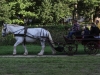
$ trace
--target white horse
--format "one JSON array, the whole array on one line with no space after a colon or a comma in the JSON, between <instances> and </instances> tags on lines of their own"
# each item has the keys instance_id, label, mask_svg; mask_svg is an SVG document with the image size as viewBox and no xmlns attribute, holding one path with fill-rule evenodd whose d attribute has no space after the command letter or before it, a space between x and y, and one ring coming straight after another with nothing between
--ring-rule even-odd
<instances>
[{"instance_id":1,"label":"white horse","mask_svg":"<svg viewBox=\"0 0 100 75\"><path fill-rule=\"evenodd\" d=\"M13 55L16 55L17 51L16 53L16 46L20 44L21 42L23 45L25 51L24 54L25 55L29 54L28 53L27 48L26 50L25 42L33 42L37 39L39 39L41 43L42 48L40 52L39 51L38 55L43 55L44 54L45 42L47 40L48 40L50 45L52 49L52 54L55 54L56 52L54 48L54 45L50 32L42 28L27 28L27 29L23 26L18 25L14 24L3 24L2 33L2 35L3 37L10 33L14 34L16 41L16 43L14 45Z\"/></svg>"}]
</instances>

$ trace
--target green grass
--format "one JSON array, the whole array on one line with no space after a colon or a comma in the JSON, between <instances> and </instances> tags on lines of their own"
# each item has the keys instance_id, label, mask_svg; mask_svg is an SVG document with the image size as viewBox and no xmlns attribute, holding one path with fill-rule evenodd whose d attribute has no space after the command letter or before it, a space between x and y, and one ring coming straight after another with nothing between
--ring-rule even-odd
<instances>
[{"instance_id":1,"label":"green grass","mask_svg":"<svg viewBox=\"0 0 100 75\"><path fill-rule=\"evenodd\" d=\"M18 57L14 58L15 57L9 58L0 58L0 75L100 75L100 57L98 56L91 56L88 55L84 56L74 56L58 57L40 57L28 58L22 57L24 58L16 58Z\"/></svg>"},{"instance_id":2,"label":"green grass","mask_svg":"<svg viewBox=\"0 0 100 75\"><path fill-rule=\"evenodd\" d=\"M41 46L37 45L26 45L28 51L30 55L35 55L41 50ZM12 55L13 51L13 46L0 46L0 55ZM20 46L17 46L17 52L18 56L20 53L22 55L24 52L24 47L23 49L22 45L18 45ZM46 46L45 50L47 53L47 55L49 51L51 53L50 47L48 46Z\"/></svg>"},{"instance_id":3,"label":"green grass","mask_svg":"<svg viewBox=\"0 0 100 75\"><path fill-rule=\"evenodd\" d=\"M26 45L27 49L29 53L29 55L37 55L38 53L39 51L40 53L41 47L40 45ZM13 46L0 46L0 55L12 55L13 51ZM17 45L17 54L19 55L23 55L24 51L23 47L21 46L23 45L19 45L18 47ZM85 54L84 49L83 51L83 46L81 45L79 45L78 50L76 54ZM43 54L48 55L52 54L50 46L46 46L45 49L45 53ZM64 52L57 52L57 54L61 54L62 55L67 53Z\"/></svg>"},{"instance_id":4,"label":"green grass","mask_svg":"<svg viewBox=\"0 0 100 75\"><path fill-rule=\"evenodd\" d=\"M29 53L29 55L36 55L40 52L41 48L41 45L26 45L27 49ZM12 55L13 51L13 46L0 46L0 55ZM83 55L86 54L84 51L83 45L80 45L79 43L77 53L76 52L77 56L79 54ZM24 50L22 46L23 45L18 45L17 48L17 55L23 55L24 51ZM46 46L45 49L45 53L43 54L47 55L51 55L52 54L50 46ZM57 52L57 56L58 54L61 55L65 55L67 53L63 52Z\"/></svg>"},{"instance_id":5,"label":"green grass","mask_svg":"<svg viewBox=\"0 0 100 75\"><path fill-rule=\"evenodd\" d=\"M72 56L58 57L0 57L0 75L100 75L100 57L98 56L87 55L82 55L82 54L84 54L85 54L85 53L82 47L84 46L80 45L79 46L79 50L78 48L77 54L81 54L80 56ZM4 55L12 55L13 50L13 46L0 46L0 54L1 56ZM41 47L42 46L36 45L27 45L27 48L29 52L29 55L38 55L36 54L40 51ZM20 44L17 48L17 54L19 55L23 55L24 51L21 45ZM50 55L51 53L50 47L48 46L46 46L45 53L45 55ZM62 53L58 52L56 53L60 55L66 54L62 52L60 52Z\"/></svg>"}]
</instances>

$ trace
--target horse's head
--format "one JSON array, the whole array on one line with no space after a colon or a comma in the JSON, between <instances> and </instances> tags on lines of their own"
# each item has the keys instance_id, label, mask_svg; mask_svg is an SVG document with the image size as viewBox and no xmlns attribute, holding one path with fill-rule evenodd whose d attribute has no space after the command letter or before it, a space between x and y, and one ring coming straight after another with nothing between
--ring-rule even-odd
<instances>
[{"instance_id":1,"label":"horse's head","mask_svg":"<svg viewBox=\"0 0 100 75\"><path fill-rule=\"evenodd\" d=\"M7 24L3 24L2 29L2 36L5 37L8 33L7 28Z\"/></svg>"}]
</instances>

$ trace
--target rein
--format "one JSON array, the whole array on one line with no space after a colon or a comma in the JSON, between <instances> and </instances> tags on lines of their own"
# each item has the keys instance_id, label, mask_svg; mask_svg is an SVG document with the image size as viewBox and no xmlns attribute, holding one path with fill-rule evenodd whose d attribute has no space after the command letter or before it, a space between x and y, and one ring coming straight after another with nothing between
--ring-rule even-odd
<instances>
[{"instance_id":1,"label":"rein","mask_svg":"<svg viewBox=\"0 0 100 75\"><path fill-rule=\"evenodd\" d=\"M14 32L11 32L15 35L17 35L13 33L15 33L19 31L20 31L18 34L23 30L25 29L23 28Z\"/></svg>"},{"instance_id":2,"label":"rein","mask_svg":"<svg viewBox=\"0 0 100 75\"><path fill-rule=\"evenodd\" d=\"M23 36L24 38L24 42L23 40L24 46L26 42L26 38L27 34L26 36L27 30L29 28L25 27L23 29L19 29L22 30L24 30L24 34L19 34L21 31L17 34L14 34L14 36ZM12 33L14 33L18 31L20 30L18 30L14 32Z\"/></svg>"}]
</instances>

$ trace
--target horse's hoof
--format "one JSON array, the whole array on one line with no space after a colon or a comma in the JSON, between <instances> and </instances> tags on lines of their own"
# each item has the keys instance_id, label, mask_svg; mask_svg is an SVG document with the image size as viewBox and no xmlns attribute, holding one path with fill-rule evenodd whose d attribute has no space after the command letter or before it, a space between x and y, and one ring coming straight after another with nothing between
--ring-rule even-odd
<instances>
[{"instance_id":1,"label":"horse's hoof","mask_svg":"<svg viewBox=\"0 0 100 75\"><path fill-rule=\"evenodd\" d=\"M56 53L56 51L51 54L55 55Z\"/></svg>"},{"instance_id":2,"label":"horse's hoof","mask_svg":"<svg viewBox=\"0 0 100 75\"><path fill-rule=\"evenodd\" d=\"M25 56L26 56L29 54L27 53L22 54Z\"/></svg>"},{"instance_id":3,"label":"horse's hoof","mask_svg":"<svg viewBox=\"0 0 100 75\"><path fill-rule=\"evenodd\" d=\"M16 54L13 54L14 57Z\"/></svg>"},{"instance_id":4,"label":"horse's hoof","mask_svg":"<svg viewBox=\"0 0 100 75\"><path fill-rule=\"evenodd\" d=\"M25 56L27 56L27 54L22 54Z\"/></svg>"},{"instance_id":5,"label":"horse's hoof","mask_svg":"<svg viewBox=\"0 0 100 75\"><path fill-rule=\"evenodd\" d=\"M55 55L57 54L53 54L51 55Z\"/></svg>"},{"instance_id":6,"label":"horse's hoof","mask_svg":"<svg viewBox=\"0 0 100 75\"><path fill-rule=\"evenodd\" d=\"M38 53L38 56L42 56L44 54Z\"/></svg>"}]
</instances>

